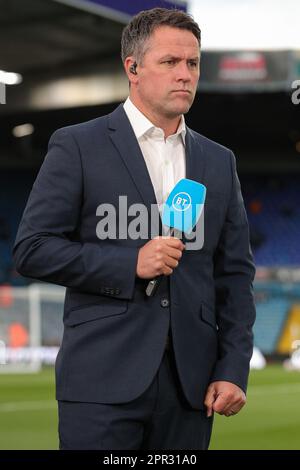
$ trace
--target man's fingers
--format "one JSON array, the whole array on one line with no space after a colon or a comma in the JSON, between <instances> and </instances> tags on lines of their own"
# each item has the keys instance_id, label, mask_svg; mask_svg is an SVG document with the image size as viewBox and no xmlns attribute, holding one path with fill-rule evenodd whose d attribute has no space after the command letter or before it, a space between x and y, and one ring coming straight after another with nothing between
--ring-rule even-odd
<instances>
[{"instance_id":1,"label":"man's fingers","mask_svg":"<svg viewBox=\"0 0 300 470\"><path fill-rule=\"evenodd\" d=\"M222 393L218 395L213 405L213 410L218 413L222 415L227 408L230 403L229 397L227 397L224 393L223 395Z\"/></svg>"},{"instance_id":2,"label":"man's fingers","mask_svg":"<svg viewBox=\"0 0 300 470\"><path fill-rule=\"evenodd\" d=\"M205 408L207 408L207 417L211 417L213 413L213 409L212 405L213 404L209 405Z\"/></svg>"},{"instance_id":3,"label":"man's fingers","mask_svg":"<svg viewBox=\"0 0 300 470\"><path fill-rule=\"evenodd\" d=\"M179 265L179 261L182 256L182 250L179 249L173 246L168 245L164 244L166 245L161 245L157 247L157 251L155 256L156 258L156 263L157 275L168 275L172 274L173 270ZM178 238L177 242L181 242Z\"/></svg>"},{"instance_id":4,"label":"man's fingers","mask_svg":"<svg viewBox=\"0 0 300 470\"><path fill-rule=\"evenodd\" d=\"M179 239L175 237L172 237L168 239L166 243L168 244L166 245L173 247L182 251L185 249L185 244Z\"/></svg>"},{"instance_id":5,"label":"man's fingers","mask_svg":"<svg viewBox=\"0 0 300 470\"><path fill-rule=\"evenodd\" d=\"M179 238L167 236L159 236L161 237L156 237L162 240L164 240L164 242L167 246L175 248L181 250L181 251L185 249L185 245Z\"/></svg>"},{"instance_id":6,"label":"man's fingers","mask_svg":"<svg viewBox=\"0 0 300 470\"><path fill-rule=\"evenodd\" d=\"M231 416L237 414L245 404L245 400L242 400L240 399L236 401L232 403L231 403L223 410L223 414L224 414L227 416Z\"/></svg>"},{"instance_id":7,"label":"man's fingers","mask_svg":"<svg viewBox=\"0 0 300 470\"><path fill-rule=\"evenodd\" d=\"M236 414L237 414L246 403L246 397L244 393L244 392L239 389L237 389L233 394L229 394L229 402L227 406L223 411L226 416L229 412L229 416Z\"/></svg>"},{"instance_id":8,"label":"man's fingers","mask_svg":"<svg viewBox=\"0 0 300 470\"><path fill-rule=\"evenodd\" d=\"M241 388L234 384L230 382L224 381L214 381L210 386L208 391L212 385L215 391L216 398L213 404L213 411L217 412L217 413L222 415L231 416L238 413L243 406L245 405L246 401L246 397L244 392Z\"/></svg>"},{"instance_id":9,"label":"man's fingers","mask_svg":"<svg viewBox=\"0 0 300 470\"><path fill-rule=\"evenodd\" d=\"M172 274L173 270L177 267L179 263L176 259L166 256L164 259L160 261L156 268L157 270L156 275L168 275Z\"/></svg>"},{"instance_id":10,"label":"man's fingers","mask_svg":"<svg viewBox=\"0 0 300 470\"><path fill-rule=\"evenodd\" d=\"M228 408L222 413L227 417L233 416L235 415L239 412L243 405L239 407L234 407Z\"/></svg>"},{"instance_id":11,"label":"man's fingers","mask_svg":"<svg viewBox=\"0 0 300 470\"><path fill-rule=\"evenodd\" d=\"M182 251L173 247L166 246L166 253L168 256L177 260L180 260L182 256Z\"/></svg>"},{"instance_id":12,"label":"man's fingers","mask_svg":"<svg viewBox=\"0 0 300 470\"><path fill-rule=\"evenodd\" d=\"M207 412L207 417L211 417L213 413L213 404L215 400L215 391L213 387L209 387L205 398L204 405L206 406Z\"/></svg>"},{"instance_id":13,"label":"man's fingers","mask_svg":"<svg viewBox=\"0 0 300 470\"><path fill-rule=\"evenodd\" d=\"M175 259L168 256L165 259L165 265L172 269L178 268L177 267L179 263L178 260Z\"/></svg>"},{"instance_id":14,"label":"man's fingers","mask_svg":"<svg viewBox=\"0 0 300 470\"><path fill-rule=\"evenodd\" d=\"M168 276L172 274L173 273L173 269L168 267L169 266L165 266L162 271L162 274L166 276Z\"/></svg>"},{"instance_id":15,"label":"man's fingers","mask_svg":"<svg viewBox=\"0 0 300 470\"><path fill-rule=\"evenodd\" d=\"M231 416L238 413L245 403L245 400L239 399L241 398L232 397L231 395L227 396L222 394L220 394L215 402L213 407L216 412L222 415L229 416Z\"/></svg>"}]
</instances>

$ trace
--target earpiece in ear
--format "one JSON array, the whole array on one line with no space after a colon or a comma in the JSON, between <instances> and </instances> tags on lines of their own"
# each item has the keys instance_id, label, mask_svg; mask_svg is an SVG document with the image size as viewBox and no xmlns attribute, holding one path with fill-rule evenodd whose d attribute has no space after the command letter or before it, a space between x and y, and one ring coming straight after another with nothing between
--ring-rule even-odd
<instances>
[{"instance_id":1,"label":"earpiece in ear","mask_svg":"<svg viewBox=\"0 0 300 470\"><path fill-rule=\"evenodd\" d=\"M136 66L137 68L137 63L135 62L130 66L129 70L130 72L131 73L135 75L137 75Z\"/></svg>"}]
</instances>

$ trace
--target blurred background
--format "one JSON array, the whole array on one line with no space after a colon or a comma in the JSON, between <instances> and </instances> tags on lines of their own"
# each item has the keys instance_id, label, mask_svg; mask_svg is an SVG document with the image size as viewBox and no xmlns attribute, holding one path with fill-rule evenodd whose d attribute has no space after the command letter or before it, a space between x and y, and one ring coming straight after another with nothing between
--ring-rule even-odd
<instances>
[{"instance_id":1,"label":"blurred background","mask_svg":"<svg viewBox=\"0 0 300 470\"><path fill-rule=\"evenodd\" d=\"M300 449L300 128L300 54L300 31L296 21L300 16L300 2L296 0L197 0L189 1L113 0L0 0L0 449L57 449L57 416L54 389L54 363L62 335L62 309L64 289L21 277L14 269L11 252L19 222L34 180L46 153L48 140L55 129L109 113L128 96L128 85L120 57L120 40L122 29L134 14L141 10L159 6L180 8L192 13L202 30L201 78L194 104L186 119L188 125L202 134L232 149L237 157L237 164L250 225L251 243L257 267L255 286L257 317L255 328L255 351L252 359L247 407L236 417L229 419L217 416L211 449Z\"/></svg>"}]
</instances>

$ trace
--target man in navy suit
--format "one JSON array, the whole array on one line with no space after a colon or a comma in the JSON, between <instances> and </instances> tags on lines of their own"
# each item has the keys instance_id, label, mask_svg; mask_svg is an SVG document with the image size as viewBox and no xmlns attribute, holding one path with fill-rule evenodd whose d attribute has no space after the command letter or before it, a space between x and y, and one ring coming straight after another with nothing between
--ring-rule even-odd
<instances>
[{"instance_id":1,"label":"man in navy suit","mask_svg":"<svg viewBox=\"0 0 300 470\"><path fill-rule=\"evenodd\" d=\"M249 245L248 224L232 151L187 128L183 116L190 109L196 93L200 64L200 29L192 18L183 12L158 8L139 13L124 29L122 40L122 59L130 84L130 97L109 115L56 131L50 139L48 152L31 192L19 229L14 250L17 269L23 275L67 287L64 310L64 336L56 364L56 381L59 412L60 449L208 449L214 412L229 416L237 414L244 404L252 347L252 328L255 316L252 287L255 270ZM185 177L203 183L207 189L204 217L204 246L200 249L187 249L186 240L162 235L161 224L155 237L136 238L123 233L133 221L132 214L127 219L119 212L120 197L125 197L128 208L142 203L150 216L152 207L159 211L168 194L178 180ZM101 221L108 206L115 208L116 236L101 236ZM149 297L144 293L149 280L159 275L165 275L155 295Z\"/></svg>"}]
</instances>

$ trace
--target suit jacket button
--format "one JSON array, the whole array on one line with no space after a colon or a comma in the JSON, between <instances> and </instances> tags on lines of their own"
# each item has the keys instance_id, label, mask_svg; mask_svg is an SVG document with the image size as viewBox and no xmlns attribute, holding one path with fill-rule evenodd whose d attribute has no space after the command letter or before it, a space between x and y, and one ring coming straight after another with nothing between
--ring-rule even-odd
<instances>
[{"instance_id":1,"label":"suit jacket button","mask_svg":"<svg viewBox=\"0 0 300 470\"><path fill-rule=\"evenodd\" d=\"M161 306L165 308L169 306L170 303L169 300L170 299L164 298L162 299L161 300Z\"/></svg>"}]
</instances>

